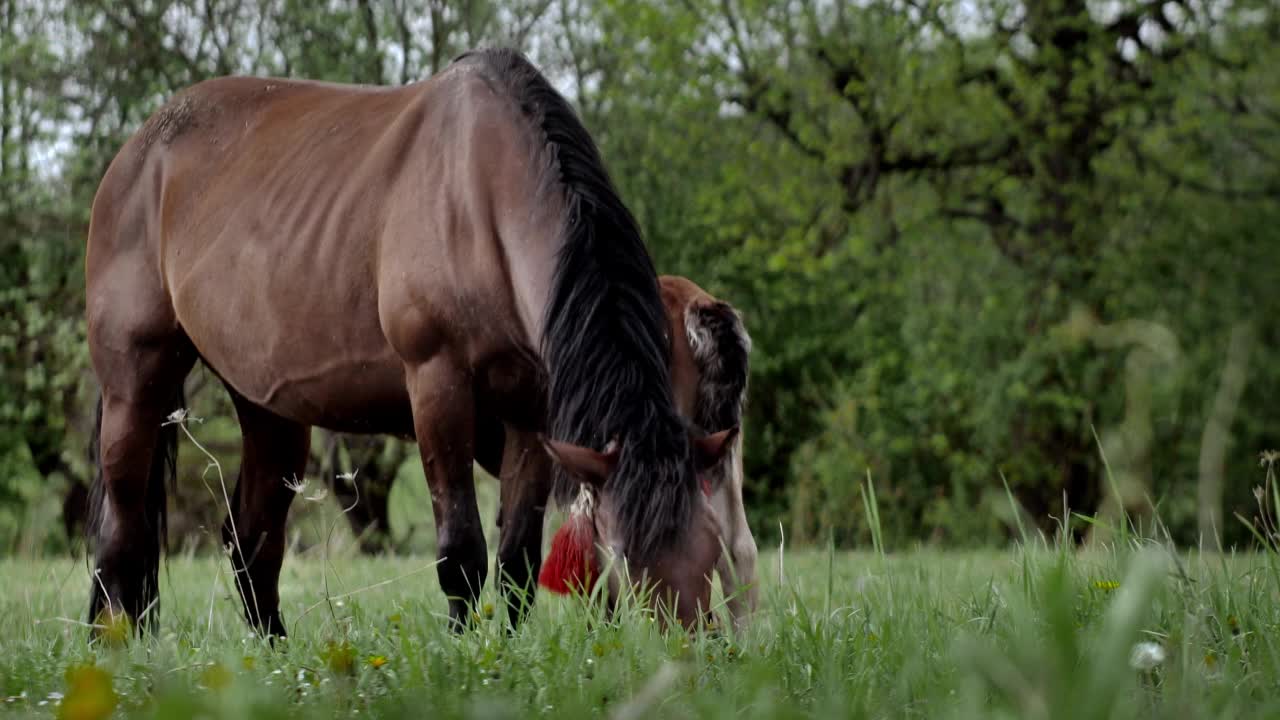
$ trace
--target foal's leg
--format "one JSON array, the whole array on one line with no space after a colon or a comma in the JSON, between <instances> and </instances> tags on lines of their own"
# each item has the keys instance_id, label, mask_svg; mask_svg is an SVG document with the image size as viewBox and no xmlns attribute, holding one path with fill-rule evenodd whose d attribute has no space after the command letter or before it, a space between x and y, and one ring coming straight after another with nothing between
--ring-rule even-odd
<instances>
[{"instance_id":1,"label":"foal's leg","mask_svg":"<svg viewBox=\"0 0 1280 720\"><path fill-rule=\"evenodd\" d=\"M500 477L501 489L500 515L502 519L497 564L499 585L506 597L510 621L514 627L524 618L534 602L540 565L544 514L551 486L552 466L536 435L508 427Z\"/></svg>"},{"instance_id":2,"label":"foal's leg","mask_svg":"<svg viewBox=\"0 0 1280 720\"><path fill-rule=\"evenodd\" d=\"M475 409L471 378L467 372L446 356L438 355L428 361L409 366L405 372L412 405L415 433L431 497L437 535L438 575L441 587L448 599L449 613L456 631L462 629L486 579L487 569L486 545L476 501L473 473Z\"/></svg>"},{"instance_id":3,"label":"foal's leg","mask_svg":"<svg viewBox=\"0 0 1280 720\"><path fill-rule=\"evenodd\" d=\"M758 591L756 569L758 553L756 543L747 521L742 495L742 467L741 436L733 441L738 444L732 458L732 472L711 499L711 504L720 521L723 533L722 539L726 546L719 559L716 568L733 622L737 628L744 629L757 605Z\"/></svg>"},{"instance_id":4,"label":"foal's leg","mask_svg":"<svg viewBox=\"0 0 1280 720\"><path fill-rule=\"evenodd\" d=\"M278 580L285 549L285 527L290 505L295 493L285 485L285 479L302 478L308 459L310 427L281 418L232 392L243 435L243 451L239 479L232 501L233 509L222 528L223 542L231 546L232 563L247 621L264 635L285 637L286 631L279 609Z\"/></svg>"}]
</instances>

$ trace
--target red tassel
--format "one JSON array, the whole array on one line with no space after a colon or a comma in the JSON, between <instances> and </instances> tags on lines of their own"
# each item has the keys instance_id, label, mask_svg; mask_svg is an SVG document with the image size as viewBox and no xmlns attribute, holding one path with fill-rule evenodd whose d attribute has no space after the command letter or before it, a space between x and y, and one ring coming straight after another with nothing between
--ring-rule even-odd
<instances>
[{"instance_id":1,"label":"red tassel","mask_svg":"<svg viewBox=\"0 0 1280 720\"><path fill-rule=\"evenodd\" d=\"M594 526L588 514L572 514L555 534L550 551L542 566L538 582L553 593L568 594L577 588L589 589L599 571L594 544Z\"/></svg>"}]
</instances>

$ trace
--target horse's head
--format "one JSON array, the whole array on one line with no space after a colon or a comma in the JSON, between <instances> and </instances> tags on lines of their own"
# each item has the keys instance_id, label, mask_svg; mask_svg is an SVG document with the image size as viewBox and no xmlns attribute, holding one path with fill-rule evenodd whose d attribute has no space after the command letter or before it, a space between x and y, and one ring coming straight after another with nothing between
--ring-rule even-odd
<instances>
[{"instance_id":1,"label":"horse's head","mask_svg":"<svg viewBox=\"0 0 1280 720\"><path fill-rule=\"evenodd\" d=\"M721 554L722 529L704 491L696 493L693 510L686 527L680 528L671 541L645 558L628 557L618 518L618 499L609 481L619 461L620 450L615 442L602 451L550 440L546 445L549 453L569 474L586 486L556 538L541 577L543 585L564 593L574 584L593 581L601 568L612 568L606 582L611 608L625 588L635 589L646 586L657 608L673 612L682 624L689 628L701 620L710 607L711 575ZM705 487L701 474L718 463L731 446L738 431L736 427L705 436L690 436L692 469L699 477L699 487Z\"/></svg>"}]
</instances>

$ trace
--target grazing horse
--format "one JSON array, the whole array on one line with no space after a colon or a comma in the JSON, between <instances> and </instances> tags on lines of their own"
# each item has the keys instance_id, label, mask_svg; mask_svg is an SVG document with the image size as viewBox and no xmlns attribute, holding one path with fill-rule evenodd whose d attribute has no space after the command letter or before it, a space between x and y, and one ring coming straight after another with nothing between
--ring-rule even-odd
<instances>
[{"instance_id":1,"label":"grazing horse","mask_svg":"<svg viewBox=\"0 0 1280 720\"><path fill-rule=\"evenodd\" d=\"M429 488L438 539L438 574L455 627L462 627L487 576L487 556L471 473L473 457L500 457L502 528L497 555L500 587L529 598L540 566L543 514L549 495L567 499L583 481L596 487L606 542L660 598L706 598L721 553L716 517L700 492L697 472L721 461L732 431L702 437L680 418L671 389L663 300L636 222L619 197L591 138L568 104L524 57L512 50L468 52L431 79L395 89L244 77L209 80L179 93L145 123L113 160L94 199L86 258L87 328L92 363L101 387L92 532L95 538L90 621L106 613L150 620L157 598L157 568L165 530L165 478L171 476L177 436L165 419L181 406L181 381L199 359L220 378L232 396L243 435L242 465L224 530L248 622L267 634L285 635L277 590L292 492L284 481L305 471L311 426L416 439ZM679 602L680 621L695 623L707 605Z\"/></svg>"}]
</instances>

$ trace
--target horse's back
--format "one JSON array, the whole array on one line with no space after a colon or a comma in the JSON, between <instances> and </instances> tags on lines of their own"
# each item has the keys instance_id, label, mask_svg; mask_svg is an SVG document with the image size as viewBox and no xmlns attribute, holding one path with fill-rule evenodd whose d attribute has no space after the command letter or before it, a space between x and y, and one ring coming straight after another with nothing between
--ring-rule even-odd
<instances>
[{"instance_id":1,"label":"horse's back","mask_svg":"<svg viewBox=\"0 0 1280 720\"><path fill-rule=\"evenodd\" d=\"M100 261L108 264L117 255L143 251L156 271L163 269L161 239L179 243L201 239L204 220L233 214L247 205L267 200L252 193L307 180L307 175L330 175L322 161L357 158L385 132L388 112L394 113L412 101L416 87L388 89L270 78L226 77L203 81L179 92L148 118L119 151L106 172L94 200L88 246L90 282Z\"/></svg>"}]
</instances>

